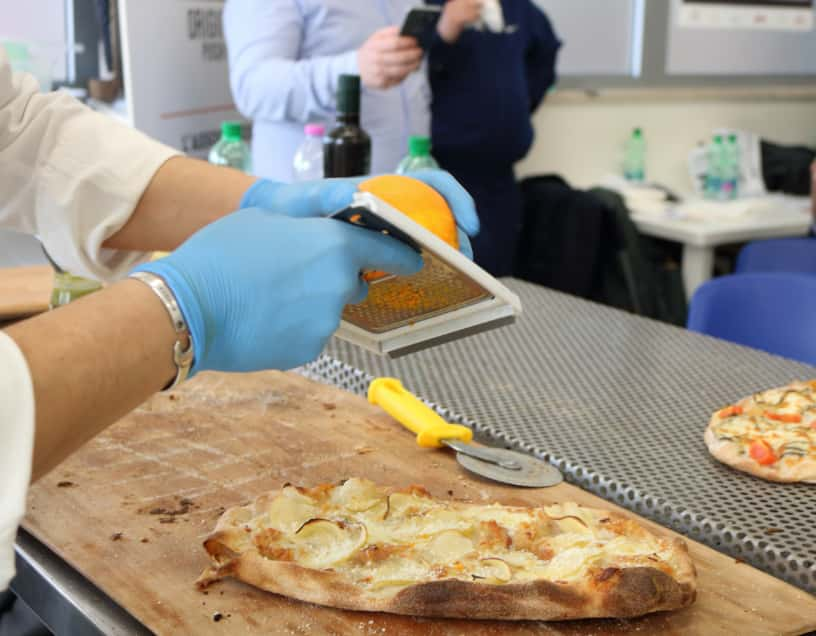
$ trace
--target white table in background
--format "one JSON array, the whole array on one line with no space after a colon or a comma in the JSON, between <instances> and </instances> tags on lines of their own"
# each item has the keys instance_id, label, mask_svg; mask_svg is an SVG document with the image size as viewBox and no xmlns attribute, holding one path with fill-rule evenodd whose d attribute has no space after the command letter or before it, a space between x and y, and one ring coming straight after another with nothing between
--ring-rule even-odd
<instances>
[{"instance_id":1,"label":"white table in background","mask_svg":"<svg viewBox=\"0 0 816 636\"><path fill-rule=\"evenodd\" d=\"M670 206L662 213L632 211L631 218L641 233L683 244L682 273L686 295L689 300L697 288L713 276L715 248L720 245L764 239L804 236L808 234L812 223L809 198L774 195L762 199L762 210L730 218L696 218L693 213L684 217L677 215ZM684 208L693 212L694 200L685 200ZM702 205L711 205L706 202L698 201Z\"/></svg>"}]
</instances>

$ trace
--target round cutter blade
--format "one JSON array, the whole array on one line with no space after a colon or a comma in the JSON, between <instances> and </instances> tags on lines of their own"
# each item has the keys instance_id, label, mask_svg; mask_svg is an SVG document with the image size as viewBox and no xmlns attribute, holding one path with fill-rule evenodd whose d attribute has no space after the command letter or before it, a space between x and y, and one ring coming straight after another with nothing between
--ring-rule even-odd
<instances>
[{"instance_id":1,"label":"round cutter blade","mask_svg":"<svg viewBox=\"0 0 816 636\"><path fill-rule=\"evenodd\" d=\"M457 452L457 460L464 468L480 476L499 482L517 486L532 488L539 488L555 486L563 481L562 474L558 469L543 461L522 453L505 449L491 448L491 453L502 459L512 460L521 464L521 470L512 470Z\"/></svg>"}]
</instances>

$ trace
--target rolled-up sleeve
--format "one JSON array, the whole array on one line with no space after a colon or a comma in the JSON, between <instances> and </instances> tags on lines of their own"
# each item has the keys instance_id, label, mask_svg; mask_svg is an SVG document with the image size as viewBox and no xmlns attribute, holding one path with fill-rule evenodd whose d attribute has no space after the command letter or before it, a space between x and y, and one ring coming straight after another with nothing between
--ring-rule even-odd
<instances>
[{"instance_id":1,"label":"rolled-up sleeve","mask_svg":"<svg viewBox=\"0 0 816 636\"><path fill-rule=\"evenodd\" d=\"M179 153L112 119L89 109L65 93L40 94L34 77L12 71L0 48L0 215L0 227L39 235L49 253L58 264L76 274L102 280L111 280L123 275L146 254L105 249L102 244L126 223L155 173L166 160Z\"/></svg>"},{"instance_id":2,"label":"rolled-up sleeve","mask_svg":"<svg viewBox=\"0 0 816 636\"><path fill-rule=\"evenodd\" d=\"M254 120L307 122L314 119L325 119L333 115L338 78L342 74L358 74L357 51L352 50L336 55L299 59L304 31L312 17L304 15L304 9L298 0L228 0L224 12L224 26L229 55L231 88L237 107L245 116Z\"/></svg>"},{"instance_id":3,"label":"rolled-up sleeve","mask_svg":"<svg viewBox=\"0 0 816 636\"><path fill-rule=\"evenodd\" d=\"M25 513L27 488L31 477L32 457L34 438L34 398L32 384L27 364L22 353L10 337L0 330L0 438L2 442L0 446L0 591L5 590L14 574L14 542L18 526Z\"/></svg>"}]
</instances>

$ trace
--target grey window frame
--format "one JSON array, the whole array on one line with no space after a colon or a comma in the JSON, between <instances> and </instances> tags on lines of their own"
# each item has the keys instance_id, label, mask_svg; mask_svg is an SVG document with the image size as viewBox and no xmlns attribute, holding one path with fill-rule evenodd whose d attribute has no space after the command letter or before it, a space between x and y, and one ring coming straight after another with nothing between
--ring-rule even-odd
<instances>
[{"instance_id":1,"label":"grey window frame","mask_svg":"<svg viewBox=\"0 0 816 636\"><path fill-rule=\"evenodd\" d=\"M606 89L652 89L703 88L739 88L763 86L771 86L816 87L816 74L801 75L691 75L671 74L667 73L668 45L670 28L671 0L644 0L643 17L642 47L640 69L640 76L610 75L561 75L556 88L591 92Z\"/></svg>"}]
</instances>

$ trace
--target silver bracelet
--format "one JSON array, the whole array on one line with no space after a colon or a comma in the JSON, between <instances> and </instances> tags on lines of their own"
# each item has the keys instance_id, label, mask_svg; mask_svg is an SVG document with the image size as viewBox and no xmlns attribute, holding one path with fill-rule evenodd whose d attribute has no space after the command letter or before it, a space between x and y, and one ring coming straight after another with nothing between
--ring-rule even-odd
<instances>
[{"instance_id":1,"label":"silver bracelet","mask_svg":"<svg viewBox=\"0 0 816 636\"><path fill-rule=\"evenodd\" d=\"M176 378L167 386L163 390L173 389L187 378L191 369L194 360L193 341L186 322L173 293L161 277L152 273L140 271L131 273L129 277L140 281L148 286L158 297L165 307L172 322L177 338L173 350L173 359L177 369ZM184 351L182 343L186 335L188 342L188 347Z\"/></svg>"}]
</instances>

